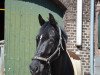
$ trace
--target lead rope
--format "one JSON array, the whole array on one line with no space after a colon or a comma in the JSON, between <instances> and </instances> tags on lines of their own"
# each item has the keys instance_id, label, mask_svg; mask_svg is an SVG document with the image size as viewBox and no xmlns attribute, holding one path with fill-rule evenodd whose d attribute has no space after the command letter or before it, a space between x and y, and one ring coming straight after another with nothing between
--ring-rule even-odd
<instances>
[{"instance_id":1,"label":"lead rope","mask_svg":"<svg viewBox=\"0 0 100 75\"><path fill-rule=\"evenodd\" d=\"M47 62L49 66L49 74L51 75L51 66L49 61L47 61Z\"/></svg>"}]
</instances>

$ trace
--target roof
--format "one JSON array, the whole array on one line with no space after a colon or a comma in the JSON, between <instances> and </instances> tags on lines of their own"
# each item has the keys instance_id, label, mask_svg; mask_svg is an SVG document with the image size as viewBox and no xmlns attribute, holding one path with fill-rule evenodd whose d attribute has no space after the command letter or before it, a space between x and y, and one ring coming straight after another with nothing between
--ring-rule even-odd
<instances>
[{"instance_id":1,"label":"roof","mask_svg":"<svg viewBox=\"0 0 100 75\"><path fill-rule=\"evenodd\" d=\"M65 4L60 3L62 2L58 0L50 0L53 2L59 7L63 10L64 13L67 9L64 5Z\"/></svg>"}]
</instances>

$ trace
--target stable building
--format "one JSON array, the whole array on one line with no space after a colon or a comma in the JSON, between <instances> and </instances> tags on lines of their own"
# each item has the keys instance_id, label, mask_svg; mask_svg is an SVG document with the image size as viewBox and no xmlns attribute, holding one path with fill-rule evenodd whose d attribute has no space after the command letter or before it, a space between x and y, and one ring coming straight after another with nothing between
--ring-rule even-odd
<instances>
[{"instance_id":1,"label":"stable building","mask_svg":"<svg viewBox=\"0 0 100 75\"><path fill-rule=\"evenodd\" d=\"M32 56L33 56L36 49L36 46L35 37L38 32L39 29L38 14L40 14L46 19L48 19L48 13L52 13L60 26L65 29L67 36L68 34L68 40L66 44L66 50L72 51L76 53L81 59L82 63L82 69L83 75L90 75L92 71L90 70L92 69L95 75L97 74L99 75L99 71L100 67L98 63L100 63L99 59L100 61L100 50L99 52L100 46L100 22L99 24L100 18L100 2L99 0L95 0L95 9L94 16L95 14L94 23L94 30L93 53L90 48L91 46L90 40L91 40L91 23L90 15L91 1L87 0L43 0L5 0L1 0L0 13L0 61L1 59L0 66L0 70L2 73L2 75L5 73L5 75L28 75L30 74L29 69L29 67L28 67L31 61ZM4 8L4 4L5 2L5 6ZM90 64L92 63L93 65Z\"/></svg>"}]
</instances>

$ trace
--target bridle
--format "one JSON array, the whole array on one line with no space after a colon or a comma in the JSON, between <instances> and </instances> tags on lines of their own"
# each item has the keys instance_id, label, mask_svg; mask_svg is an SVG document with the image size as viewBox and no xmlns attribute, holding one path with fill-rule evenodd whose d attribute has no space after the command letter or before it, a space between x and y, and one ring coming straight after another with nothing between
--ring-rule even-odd
<instances>
[{"instance_id":1,"label":"bridle","mask_svg":"<svg viewBox=\"0 0 100 75\"><path fill-rule=\"evenodd\" d=\"M63 45L62 47L62 42L61 29L62 28L58 27L59 29L59 38L60 36L59 41L57 48L54 53L47 58L42 57L38 56L34 56L33 60L38 60L43 61L49 64L50 68L49 70L50 74L51 75L51 69L50 62L51 64L50 60L58 53L58 57L54 58L56 59L60 56L61 52L60 49L61 51L61 47L64 51Z\"/></svg>"}]
</instances>

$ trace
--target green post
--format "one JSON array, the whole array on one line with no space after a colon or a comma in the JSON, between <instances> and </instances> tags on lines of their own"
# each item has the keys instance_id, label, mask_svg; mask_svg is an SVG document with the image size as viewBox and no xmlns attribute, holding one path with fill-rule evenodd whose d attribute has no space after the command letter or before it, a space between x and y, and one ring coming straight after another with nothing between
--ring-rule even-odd
<instances>
[{"instance_id":1,"label":"green post","mask_svg":"<svg viewBox=\"0 0 100 75\"><path fill-rule=\"evenodd\" d=\"M47 21L48 19L48 15L49 17L48 13L52 13L56 19L58 23L58 24L62 25L62 17L58 14L63 13L58 7L50 2L50 0L5 0L5 11L6 9L5 14L5 75L30 75L29 66L29 65L31 62L31 60L34 55L36 49L36 45L35 38L37 34L40 27L39 25L38 18L38 14L41 14ZM41 3L36 3L39 2Z\"/></svg>"}]
</instances>

